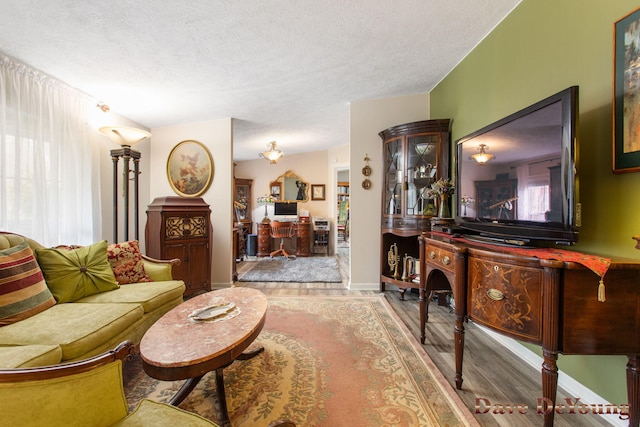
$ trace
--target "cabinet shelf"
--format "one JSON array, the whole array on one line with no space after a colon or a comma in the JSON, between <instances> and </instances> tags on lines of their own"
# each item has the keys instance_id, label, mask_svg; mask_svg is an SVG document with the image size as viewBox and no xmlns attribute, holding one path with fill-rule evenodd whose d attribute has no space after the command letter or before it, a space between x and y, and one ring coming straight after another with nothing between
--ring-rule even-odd
<instances>
[{"instance_id":1,"label":"cabinet shelf","mask_svg":"<svg viewBox=\"0 0 640 427\"><path fill-rule=\"evenodd\" d=\"M387 283L392 284L400 288L418 288L419 284L419 283L413 281L404 281L400 279L395 279L394 277L383 274L380 277L380 281L383 282Z\"/></svg>"}]
</instances>

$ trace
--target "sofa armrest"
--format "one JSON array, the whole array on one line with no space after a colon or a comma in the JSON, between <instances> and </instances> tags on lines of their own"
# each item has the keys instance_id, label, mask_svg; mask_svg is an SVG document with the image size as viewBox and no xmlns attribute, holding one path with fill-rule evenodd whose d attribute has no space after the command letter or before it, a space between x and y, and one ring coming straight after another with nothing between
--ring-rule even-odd
<instances>
[{"instance_id":1,"label":"sofa armrest","mask_svg":"<svg viewBox=\"0 0 640 427\"><path fill-rule=\"evenodd\" d=\"M176 280L173 276L173 266L180 263L180 259L162 260L152 258L142 254L142 257L146 274L154 281L163 281Z\"/></svg>"},{"instance_id":2,"label":"sofa armrest","mask_svg":"<svg viewBox=\"0 0 640 427\"><path fill-rule=\"evenodd\" d=\"M69 426L76 425L110 425L127 415L128 407L123 387L122 361L133 352L133 343L126 341L113 350L85 360L64 364L33 368L6 369L0 370L0 399L2 403L2 417L3 425L35 426L56 424Z\"/></svg>"}]
</instances>

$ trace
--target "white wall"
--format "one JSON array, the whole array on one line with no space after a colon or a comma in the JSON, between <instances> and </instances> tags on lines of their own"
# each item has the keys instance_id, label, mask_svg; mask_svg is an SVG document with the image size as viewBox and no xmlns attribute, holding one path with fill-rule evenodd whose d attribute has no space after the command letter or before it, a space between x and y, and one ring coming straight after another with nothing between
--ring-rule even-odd
<instances>
[{"instance_id":1,"label":"white wall","mask_svg":"<svg viewBox=\"0 0 640 427\"><path fill-rule=\"evenodd\" d=\"M331 218L335 227L335 218L337 214L336 191L339 170L350 169L350 201L351 289L379 289L380 257L380 225L382 170L382 142L377 133L391 126L429 118L429 95L426 93L399 97L355 102L351 103L351 124L349 144L322 151L284 156L275 166L262 159L239 162L235 169L235 177L254 179L252 199L266 193L270 182L290 168L310 184L326 184L326 201L310 201L302 205L311 215ZM233 176L232 145L232 118L150 129L152 138L136 147L142 152L140 209L141 213L141 240L143 244L146 219L146 207L155 197L175 196L166 178L166 163L169 153L174 146L185 139L194 139L206 145L213 156L215 169L213 183L203 198L211 206L214 235L212 266L212 286L217 287L231 286L232 280L232 188ZM102 165L103 234L108 241L111 236L112 175L107 140ZM365 155L370 158L372 188L366 191L360 184L364 178L361 174ZM264 206L255 206L252 215L253 223L260 221L264 215ZM332 233L332 246L336 236Z\"/></svg>"},{"instance_id":2,"label":"white wall","mask_svg":"<svg viewBox=\"0 0 640 427\"><path fill-rule=\"evenodd\" d=\"M233 172L232 149L232 118L214 120L169 126L151 129L152 136L150 156L151 160L150 187L149 199L145 202L141 202L141 206L147 206L155 197L178 196L171 188L166 173L166 163L171 150L180 142L186 140L195 140L206 146L212 155L214 166L214 176L210 187L201 197L209 204L212 211L213 240L212 267L212 288L229 287L232 283L232 265L233 257L231 253L233 232L232 199L231 195Z\"/></svg>"},{"instance_id":3,"label":"white wall","mask_svg":"<svg viewBox=\"0 0 640 427\"><path fill-rule=\"evenodd\" d=\"M351 289L379 289L380 282L381 202L381 188L383 180L382 161L382 141L377 133L394 125L429 119L429 95L425 93L413 95L375 100L351 102L350 158L351 162L350 210L351 282ZM365 163L363 159L367 155L371 159L370 164L373 172L369 179L373 182L370 190L364 190L360 184L365 177L360 172Z\"/></svg>"}]
</instances>

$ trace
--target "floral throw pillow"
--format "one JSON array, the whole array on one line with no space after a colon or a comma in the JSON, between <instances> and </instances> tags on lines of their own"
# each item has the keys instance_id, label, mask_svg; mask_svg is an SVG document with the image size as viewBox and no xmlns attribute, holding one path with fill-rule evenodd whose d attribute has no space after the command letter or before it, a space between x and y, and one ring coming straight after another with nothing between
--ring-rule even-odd
<instances>
[{"instance_id":1,"label":"floral throw pillow","mask_svg":"<svg viewBox=\"0 0 640 427\"><path fill-rule=\"evenodd\" d=\"M120 285L143 282L150 282L153 280L145 273L144 264L137 239L130 241L108 245L107 252L108 259L117 281Z\"/></svg>"}]
</instances>

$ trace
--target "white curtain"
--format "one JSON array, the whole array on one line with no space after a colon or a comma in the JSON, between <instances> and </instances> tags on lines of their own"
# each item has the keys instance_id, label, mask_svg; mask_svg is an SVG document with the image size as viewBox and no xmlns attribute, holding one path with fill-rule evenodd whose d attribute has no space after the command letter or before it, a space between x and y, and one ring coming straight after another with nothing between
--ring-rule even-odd
<instances>
[{"instance_id":1,"label":"white curtain","mask_svg":"<svg viewBox=\"0 0 640 427\"><path fill-rule=\"evenodd\" d=\"M90 244L101 237L100 203L99 191L100 185L98 136L90 120L97 103L90 97L14 60L0 54L0 230L23 234L46 246L62 244Z\"/></svg>"}]
</instances>

